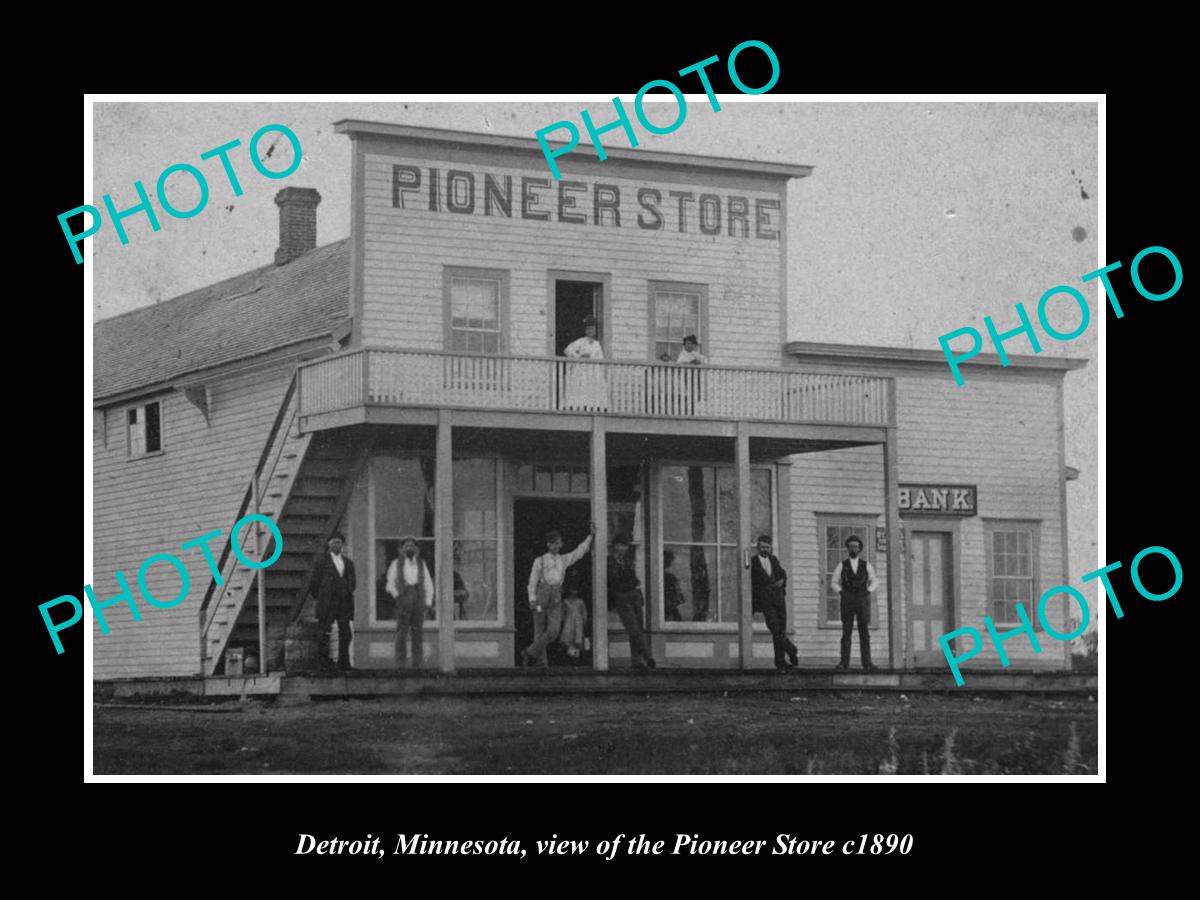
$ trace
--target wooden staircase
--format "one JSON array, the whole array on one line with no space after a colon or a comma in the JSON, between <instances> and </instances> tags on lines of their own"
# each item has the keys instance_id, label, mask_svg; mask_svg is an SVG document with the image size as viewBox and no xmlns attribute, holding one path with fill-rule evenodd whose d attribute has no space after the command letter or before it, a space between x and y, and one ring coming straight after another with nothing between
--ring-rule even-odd
<instances>
[{"instance_id":1,"label":"wooden staircase","mask_svg":"<svg viewBox=\"0 0 1200 900\"><path fill-rule=\"evenodd\" d=\"M307 582L314 556L323 550L330 534L339 526L365 458L365 450L334 432L298 435L298 403L295 377L287 392L235 521L255 511L275 522L284 540L280 557L266 569L254 570L238 561L228 540L217 565L225 584L218 585L215 578L210 582L200 613L202 669L205 676L224 673L225 651L231 647L254 648L256 655L259 645L258 610L258 581L261 577L265 596L268 665L261 672L281 669L286 626L300 613L300 592ZM253 523L242 529L239 548L246 559L256 559ZM268 560L275 552L274 539L264 526L261 557Z\"/></svg>"}]
</instances>

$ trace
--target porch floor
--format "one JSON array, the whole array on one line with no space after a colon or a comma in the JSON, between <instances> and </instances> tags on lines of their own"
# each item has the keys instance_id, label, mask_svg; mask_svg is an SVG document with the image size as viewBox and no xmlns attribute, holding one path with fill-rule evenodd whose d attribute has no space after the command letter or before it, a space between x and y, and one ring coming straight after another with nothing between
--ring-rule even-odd
<instances>
[{"instance_id":1,"label":"porch floor","mask_svg":"<svg viewBox=\"0 0 1200 900\"><path fill-rule=\"evenodd\" d=\"M726 692L888 691L892 692L1005 693L1023 692L1096 693L1097 675L1010 670L964 671L965 685L957 688L949 671L895 671L835 673L830 667L817 669L802 668L783 673L772 670L716 671L709 669L661 668L651 672L622 670L603 672L563 668L532 671L513 669L462 669L450 676L434 671L367 670L329 676L272 674L243 676L170 679L132 679L93 683L97 702L148 696L177 695L228 697L272 695L300 699L388 696L458 696L510 694L636 694Z\"/></svg>"}]
</instances>

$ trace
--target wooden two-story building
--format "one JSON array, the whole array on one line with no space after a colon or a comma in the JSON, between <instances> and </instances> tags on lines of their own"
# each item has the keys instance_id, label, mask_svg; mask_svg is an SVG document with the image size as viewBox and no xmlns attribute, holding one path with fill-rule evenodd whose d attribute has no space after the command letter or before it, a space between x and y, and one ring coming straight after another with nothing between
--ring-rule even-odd
<instances>
[{"instance_id":1,"label":"wooden two-story building","mask_svg":"<svg viewBox=\"0 0 1200 900\"><path fill-rule=\"evenodd\" d=\"M560 159L562 180L551 179L535 140L346 120L336 124L352 143L350 239L316 247L316 190L286 187L278 196L281 232L275 264L96 325L95 586L99 598L118 593L112 574L146 558L257 510L275 521L284 538L280 558L258 577L217 541L212 546L223 576L212 579L198 550L186 559L196 584L186 602L131 621L119 606L107 610L111 634L94 636L96 679L223 673L235 653L267 645L267 669L281 669L288 626L313 614L298 594L330 532L341 529L358 572L352 663L362 669L394 667L395 614L383 584L402 537L416 536L435 580L437 602L425 628L427 666L444 671L514 666L532 633L524 584L548 528L561 530L569 549L596 523L595 549L573 572L591 611L593 669L629 666L629 642L606 604L605 553L615 532L629 534L647 599L645 624L661 667L772 667L771 636L750 609L747 562L753 538L768 532L790 577L788 620L804 666L833 667L842 635L836 597L827 584L848 534L860 534L880 577L872 626L876 664L894 669L946 668L936 637L989 616L1016 625L1015 607L1067 578L1062 378L1078 361L1025 358L1004 369L994 357L973 360L967 386L957 389L933 352L789 341L786 194L810 167L655 152L610 150L605 161L580 149ZM1065 668L1066 646L1047 639L1039 655L1022 639L1005 648L1022 668ZM596 317L604 361L568 360L562 350L582 334L585 316ZM148 586L162 597L178 593L178 575L162 566L147 573ZM674 364L685 334L699 335L707 365ZM238 537L251 557L255 538L249 527ZM997 665L990 645L973 664Z\"/></svg>"}]
</instances>

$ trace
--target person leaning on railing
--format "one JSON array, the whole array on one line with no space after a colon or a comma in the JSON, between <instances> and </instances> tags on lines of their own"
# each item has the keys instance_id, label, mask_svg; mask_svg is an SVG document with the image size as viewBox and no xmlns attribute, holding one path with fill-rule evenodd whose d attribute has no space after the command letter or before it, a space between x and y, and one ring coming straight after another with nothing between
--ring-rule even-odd
<instances>
[{"instance_id":1,"label":"person leaning on railing","mask_svg":"<svg viewBox=\"0 0 1200 900\"><path fill-rule=\"evenodd\" d=\"M707 364L708 360L700 351L700 346L699 342L694 334L689 334L683 338L683 346L675 361L677 363L698 365L703 364Z\"/></svg>"}]
</instances>

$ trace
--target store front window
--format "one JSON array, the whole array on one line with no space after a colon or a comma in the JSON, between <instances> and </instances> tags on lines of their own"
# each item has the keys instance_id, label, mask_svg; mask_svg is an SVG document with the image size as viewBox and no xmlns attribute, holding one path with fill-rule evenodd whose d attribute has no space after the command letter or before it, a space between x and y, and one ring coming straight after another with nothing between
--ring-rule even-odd
<instances>
[{"instance_id":1,"label":"store front window","mask_svg":"<svg viewBox=\"0 0 1200 900\"><path fill-rule=\"evenodd\" d=\"M664 622L708 622L737 623L739 614L740 568L744 562L737 529L738 513L735 470L731 467L699 466L665 466L662 471L663 582L660 611ZM751 468L751 537L773 533L774 514L771 469Z\"/></svg>"},{"instance_id":2,"label":"store front window","mask_svg":"<svg viewBox=\"0 0 1200 900\"><path fill-rule=\"evenodd\" d=\"M386 589L388 567L401 555L401 543L405 537L413 537L417 542L421 558L432 577L436 574L434 562L434 484L435 462L432 457L406 457L380 456L372 459L370 471L374 525L374 571L371 616L372 624L396 622L395 602ZM427 618L435 618L436 603L427 612Z\"/></svg>"}]
</instances>

